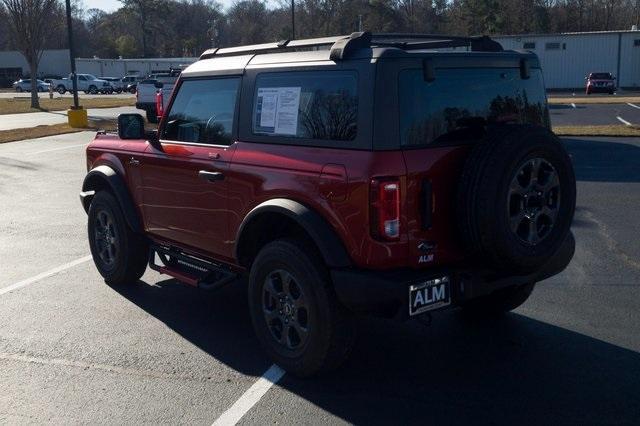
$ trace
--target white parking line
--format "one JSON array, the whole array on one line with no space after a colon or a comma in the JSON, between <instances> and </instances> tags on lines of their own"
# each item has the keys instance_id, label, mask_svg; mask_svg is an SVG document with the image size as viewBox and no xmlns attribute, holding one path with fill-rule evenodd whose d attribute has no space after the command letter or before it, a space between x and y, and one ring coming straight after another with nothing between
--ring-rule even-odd
<instances>
[{"instance_id":1,"label":"white parking line","mask_svg":"<svg viewBox=\"0 0 640 426\"><path fill-rule=\"evenodd\" d=\"M284 376L285 372L281 368L274 364L226 411L213 423L213 426L233 426L265 395L268 390Z\"/></svg>"},{"instance_id":2,"label":"white parking line","mask_svg":"<svg viewBox=\"0 0 640 426\"><path fill-rule=\"evenodd\" d=\"M640 109L640 106L636 105L632 103L628 103L626 104L634 108L639 109Z\"/></svg>"},{"instance_id":3,"label":"white parking line","mask_svg":"<svg viewBox=\"0 0 640 426\"><path fill-rule=\"evenodd\" d=\"M4 288L0 289L0 295L2 295L26 286L34 283L38 281L61 272L65 270L73 267L88 261L92 259L92 255L89 255L49 270L27 279L21 281Z\"/></svg>"},{"instance_id":4,"label":"white parking line","mask_svg":"<svg viewBox=\"0 0 640 426\"><path fill-rule=\"evenodd\" d=\"M615 117L621 122L627 126L631 126L633 125L629 122L625 120L619 116Z\"/></svg>"},{"instance_id":5,"label":"white parking line","mask_svg":"<svg viewBox=\"0 0 640 426\"><path fill-rule=\"evenodd\" d=\"M62 147L39 151L28 153L25 155L34 155L51 152L61 150L73 148L77 147L86 146L89 144L85 143L83 144L79 144Z\"/></svg>"},{"instance_id":6,"label":"white parking line","mask_svg":"<svg viewBox=\"0 0 640 426\"><path fill-rule=\"evenodd\" d=\"M569 104L573 107L572 108L576 109L577 108L575 103L573 103Z\"/></svg>"}]
</instances>

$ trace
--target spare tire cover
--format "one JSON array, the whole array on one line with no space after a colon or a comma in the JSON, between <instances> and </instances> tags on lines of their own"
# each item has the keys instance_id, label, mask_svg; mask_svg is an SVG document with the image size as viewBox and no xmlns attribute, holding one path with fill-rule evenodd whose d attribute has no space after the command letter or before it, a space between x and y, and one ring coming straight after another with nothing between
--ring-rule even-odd
<instances>
[{"instance_id":1,"label":"spare tire cover","mask_svg":"<svg viewBox=\"0 0 640 426\"><path fill-rule=\"evenodd\" d=\"M469 256L492 268L530 272L542 266L555 254L569 233L574 214L576 192L574 171L570 159L559 138L548 129L539 126L506 124L489 128L485 138L474 146L465 164L458 189L457 212L461 239Z\"/></svg>"}]
</instances>

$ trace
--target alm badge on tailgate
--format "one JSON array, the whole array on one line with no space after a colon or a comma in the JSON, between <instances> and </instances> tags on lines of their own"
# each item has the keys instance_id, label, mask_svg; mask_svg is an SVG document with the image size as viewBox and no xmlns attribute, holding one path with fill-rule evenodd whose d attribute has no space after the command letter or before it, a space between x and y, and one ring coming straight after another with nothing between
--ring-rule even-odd
<instances>
[{"instance_id":1,"label":"alm badge on tailgate","mask_svg":"<svg viewBox=\"0 0 640 426\"><path fill-rule=\"evenodd\" d=\"M415 315L451 304L450 293L450 283L448 277L442 277L426 281L415 285L411 285L409 290L409 315Z\"/></svg>"}]
</instances>

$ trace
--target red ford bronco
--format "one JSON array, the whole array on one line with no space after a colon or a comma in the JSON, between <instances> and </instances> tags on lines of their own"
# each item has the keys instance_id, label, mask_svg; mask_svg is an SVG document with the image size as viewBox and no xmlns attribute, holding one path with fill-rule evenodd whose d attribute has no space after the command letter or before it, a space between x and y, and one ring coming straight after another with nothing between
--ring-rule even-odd
<instances>
[{"instance_id":1,"label":"red ford bronco","mask_svg":"<svg viewBox=\"0 0 640 426\"><path fill-rule=\"evenodd\" d=\"M537 282L562 271L573 257L575 242L570 231L575 205L575 180L572 164L560 140L551 131L542 74L537 57L529 52L506 51L490 38L395 34L362 34L209 50L181 74L156 131L145 131L142 117L133 113L119 116L117 135L100 131L87 149L87 173L80 196L88 217L88 237L96 267L109 285L135 284L148 266L194 287L214 290L247 274L250 312L257 337L275 363L300 376L309 376L337 366L348 355L353 339L353 315L366 314L403 319L454 306L478 315L515 309L527 299Z\"/></svg>"}]
</instances>

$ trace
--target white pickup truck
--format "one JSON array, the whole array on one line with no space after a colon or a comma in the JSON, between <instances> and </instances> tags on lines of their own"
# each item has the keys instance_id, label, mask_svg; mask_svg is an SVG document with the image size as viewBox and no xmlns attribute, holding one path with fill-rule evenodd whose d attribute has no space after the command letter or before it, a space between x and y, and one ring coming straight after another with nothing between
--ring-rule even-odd
<instances>
[{"instance_id":1,"label":"white pickup truck","mask_svg":"<svg viewBox=\"0 0 640 426\"><path fill-rule=\"evenodd\" d=\"M161 74L152 75L137 84L136 99L136 108L146 111L147 120L151 123L157 123L156 94L161 90L163 95L163 107L166 109L172 91L177 80L177 75Z\"/></svg>"},{"instance_id":2,"label":"white pickup truck","mask_svg":"<svg viewBox=\"0 0 640 426\"><path fill-rule=\"evenodd\" d=\"M82 91L93 94L102 93L104 94L111 93L115 90L109 81L98 79L98 78L90 74L77 74L77 87L78 91ZM68 78L58 79L53 79L51 83L56 91L61 94L68 92L73 92L73 83L71 73Z\"/></svg>"}]
</instances>

